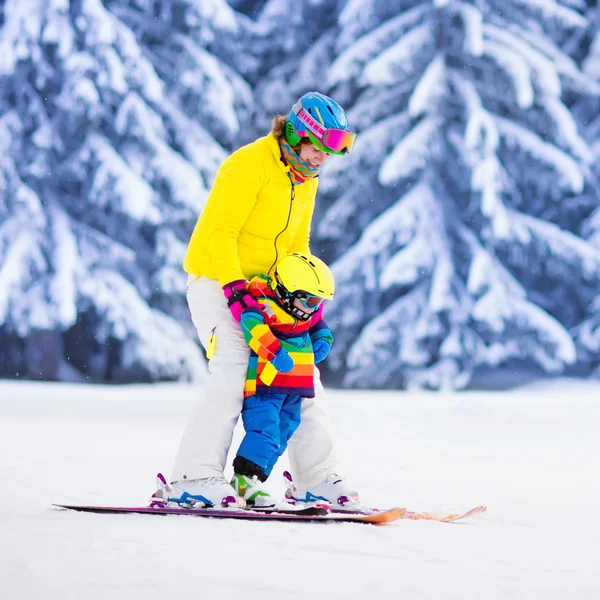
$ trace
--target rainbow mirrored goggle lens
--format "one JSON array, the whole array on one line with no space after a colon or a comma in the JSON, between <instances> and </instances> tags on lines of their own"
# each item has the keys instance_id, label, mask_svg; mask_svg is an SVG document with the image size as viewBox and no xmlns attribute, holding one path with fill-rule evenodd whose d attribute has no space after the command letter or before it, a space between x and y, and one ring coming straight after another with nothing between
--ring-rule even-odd
<instances>
[{"instance_id":1,"label":"rainbow mirrored goggle lens","mask_svg":"<svg viewBox=\"0 0 600 600\"><path fill-rule=\"evenodd\" d=\"M296 292L292 295L301 302L305 308L311 311L318 307L322 302L323 298L309 294L305 292Z\"/></svg>"},{"instance_id":2,"label":"rainbow mirrored goggle lens","mask_svg":"<svg viewBox=\"0 0 600 600\"><path fill-rule=\"evenodd\" d=\"M356 134L346 130L326 128L319 123L302 107L301 103L297 102L293 107L293 111L301 122L306 126L312 137L316 138L317 144L323 151L339 154L343 154L350 153L354 145ZM307 132L302 131L298 131L298 136L305 137Z\"/></svg>"}]
</instances>

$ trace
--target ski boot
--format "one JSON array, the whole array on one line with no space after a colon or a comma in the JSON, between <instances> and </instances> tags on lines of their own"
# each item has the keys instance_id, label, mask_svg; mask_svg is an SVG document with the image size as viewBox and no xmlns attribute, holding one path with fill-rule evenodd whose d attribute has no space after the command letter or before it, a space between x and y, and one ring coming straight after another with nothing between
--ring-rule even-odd
<instances>
[{"instance_id":1,"label":"ski boot","mask_svg":"<svg viewBox=\"0 0 600 600\"><path fill-rule=\"evenodd\" d=\"M150 507L174 507L196 509L206 509L214 507L221 508L245 508L246 502L243 498L237 497L235 491L227 482L224 477L213 477L191 480L181 480L169 484L160 472L157 476L158 489L151 497Z\"/></svg>"},{"instance_id":2,"label":"ski boot","mask_svg":"<svg viewBox=\"0 0 600 600\"><path fill-rule=\"evenodd\" d=\"M329 474L325 480L316 486L308 489L298 489L294 483L291 474L286 470L283 475L286 488L285 496L289 501L299 503L328 502L336 512L342 510L351 512L363 510L359 495L356 491L352 491L347 484L345 478L334 473Z\"/></svg>"}]
</instances>

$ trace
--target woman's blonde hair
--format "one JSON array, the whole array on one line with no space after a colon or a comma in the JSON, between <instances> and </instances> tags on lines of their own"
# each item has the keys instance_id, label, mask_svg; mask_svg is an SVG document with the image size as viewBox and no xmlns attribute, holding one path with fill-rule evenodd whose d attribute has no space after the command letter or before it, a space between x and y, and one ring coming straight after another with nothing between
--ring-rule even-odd
<instances>
[{"instance_id":1,"label":"woman's blonde hair","mask_svg":"<svg viewBox=\"0 0 600 600\"><path fill-rule=\"evenodd\" d=\"M282 115L276 115L273 120L272 124L272 128L271 132L277 140L278 142L283 139L285 141L285 128L287 117ZM303 145L310 144L312 143L308 137L305 137L300 140L300 142L292 148L297 152L299 148Z\"/></svg>"}]
</instances>

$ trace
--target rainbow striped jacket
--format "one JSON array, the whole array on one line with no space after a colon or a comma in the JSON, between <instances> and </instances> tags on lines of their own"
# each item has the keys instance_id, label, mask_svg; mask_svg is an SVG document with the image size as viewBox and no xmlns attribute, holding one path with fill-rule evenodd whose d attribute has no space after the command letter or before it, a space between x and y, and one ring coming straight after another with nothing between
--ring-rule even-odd
<instances>
[{"instance_id":1,"label":"rainbow striped jacket","mask_svg":"<svg viewBox=\"0 0 600 600\"><path fill-rule=\"evenodd\" d=\"M318 339L324 339L332 345L333 336L322 316L323 306L307 321L301 321L289 314L280 306L275 294L269 286L271 278L264 274L251 278L248 288L252 295L262 306L262 310L247 309L242 313L241 326L245 339L251 350L247 375L244 391L244 397L259 394L279 393L298 394L304 397L314 397L314 357L312 343ZM270 385L266 385L261 379L261 374L265 366L282 347L288 352L294 361L294 366L289 373L277 373Z\"/></svg>"}]
</instances>

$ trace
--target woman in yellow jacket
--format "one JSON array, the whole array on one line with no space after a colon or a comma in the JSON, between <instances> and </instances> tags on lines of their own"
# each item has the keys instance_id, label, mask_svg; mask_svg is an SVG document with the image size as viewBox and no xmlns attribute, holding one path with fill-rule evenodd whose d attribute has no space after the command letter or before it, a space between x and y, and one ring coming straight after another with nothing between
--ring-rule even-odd
<instances>
[{"instance_id":1,"label":"woman in yellow jacket","mask_svg":"<svg viewBox=\"0 0 600 600\"><path fill-rule=\"evenodd\" d=\"M188 273L187 296L190 312L201 342L209 355L209 372L203 393L190 417L179 448L171 479L173 494L179 497L185 493L198 499L199 505L219 505L235 493L223 473L235 426L243 405L243 391L249 357L249 350L239 325L242 310L257 303L246 290L247 279L259 274L271 274L279 259L291 252L309 253L310 230L320 169L332 154L344 154L352 150L355 134L350 132L345 111L332 99L314 91L299 98L287 117L276 116L271 133L237 150L221 165L206 204L194 229L184 262L184 269ZM333 501L353 493L343 477L339 476L324 400L324 392L317 373L315 379L316 397L303 402L300 425L289 446L290 465L299 493L315 494Z\"/></svg>"}]
</instances>

